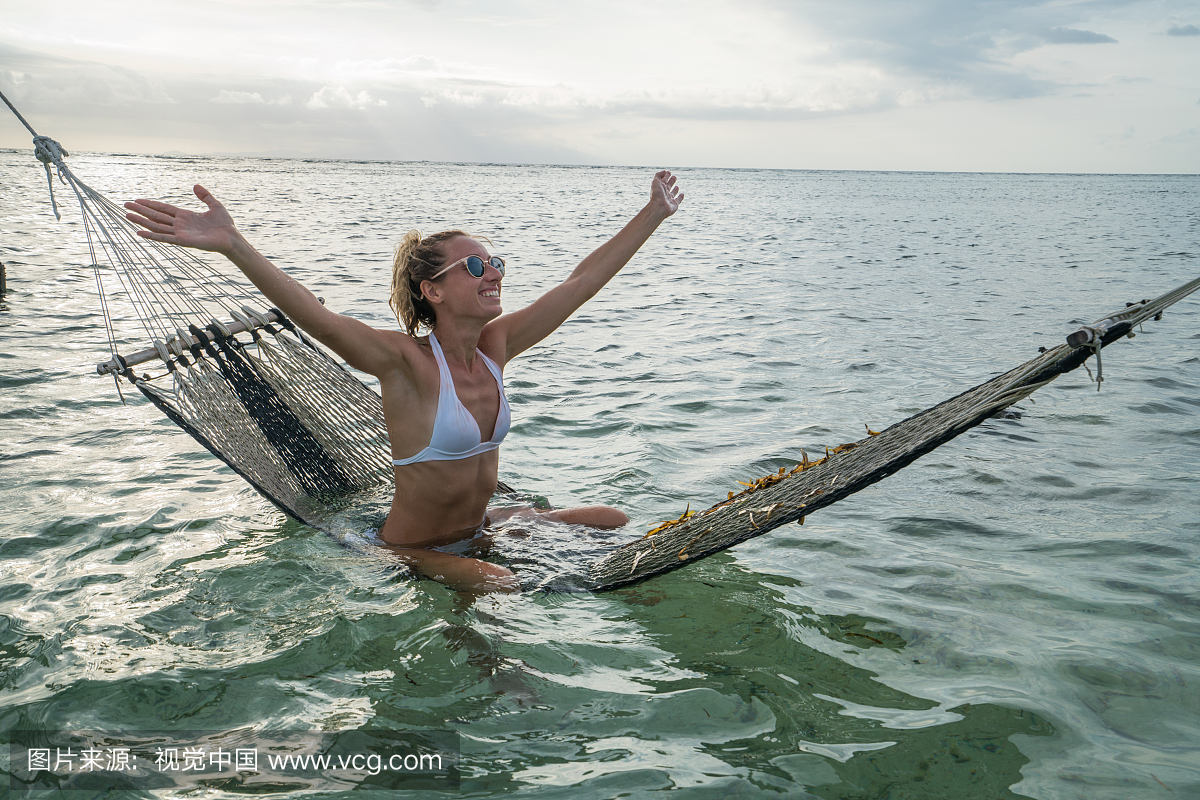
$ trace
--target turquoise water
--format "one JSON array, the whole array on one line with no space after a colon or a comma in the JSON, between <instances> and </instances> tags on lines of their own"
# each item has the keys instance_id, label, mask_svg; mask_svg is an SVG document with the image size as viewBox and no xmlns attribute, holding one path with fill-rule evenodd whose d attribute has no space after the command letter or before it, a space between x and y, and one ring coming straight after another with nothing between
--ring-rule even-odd
<instances>
[{"instance_id":1,"label":"turquoise water","mask_svg":"<svg viewBox=\"0 0 1200 800\"><path fill-rule=\"evenodd\" d=\"M0 258L9 268L0 316L0 730L241 731L243 737L279 731L453 732L461 749L462 796L639 797L670 789L682 797L959 798L1174 798L1200 795L1200 299L1186 299L1136 337L1105 350L1103 392L1080 370L868 490L808 519L671 574L609 595L532 594L467 602L436 584L400 578L389 565L288 520L137 396L126 405L93 367L107 352L77 210L56 224L47 205L44 173L28 153L0 152ZM554 337L506 370L515 423L502 454L501 477L558 505L606 502L628 511L632 536L691 507L709 506L743 481L890 424L1027 359L1080 324L1200 274L1200 177L679 170L686 203L615 282ZM509 264L504 303L510 310L529 302L626 221L643 202L652 169L187 159L87 155L70 159L78 176L110 197L182 197L199 180L225 200L252 240L337 309L386 326L390 247L405 230L460 226L488 235ZM529 541L553 551L580 532L545 527ZM204 796L234 796L237 787L213 784Z\"/></svg>"}]
</instances>

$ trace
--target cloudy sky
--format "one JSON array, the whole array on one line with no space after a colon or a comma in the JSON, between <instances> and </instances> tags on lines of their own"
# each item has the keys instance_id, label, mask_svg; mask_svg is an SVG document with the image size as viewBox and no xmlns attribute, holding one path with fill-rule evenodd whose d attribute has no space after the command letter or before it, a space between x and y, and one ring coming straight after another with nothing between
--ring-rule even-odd
<instances>
[{"instance_id":1,"label":"cloudy sky","mask_svg":"<svg viewBox=\"0 0 1200 800\"><path fill-rule=\"evenodd\" d=\"M405 0L151 0L138 3L98 0L5 1L0 21L0 88L39 132L57 139L69 150L297 155L338 158L786 168L1059 172L1200 172L1200 4L1193 0ZM0 147L29 147L29 136L7 109L0 108Z\"/></svg>"}]
</instances>

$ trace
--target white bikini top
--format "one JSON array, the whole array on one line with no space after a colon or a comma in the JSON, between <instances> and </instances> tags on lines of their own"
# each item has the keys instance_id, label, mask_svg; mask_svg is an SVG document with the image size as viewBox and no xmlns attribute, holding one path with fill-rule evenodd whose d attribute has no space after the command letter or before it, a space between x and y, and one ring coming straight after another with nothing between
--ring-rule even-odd
<instances>
[{"instance_id":1,"label":"white bikini top","mask_svg":"<svg viewBox=\"0 0 1200 800\"><path fill-rule=\"evenodd\" d=\"M481 442L482 435L475 419L458 398L452 376L439 343L431 331L429 338L440 375L438 403L433 429L429 445L411 458L392 460L395 467L428 461L465 459L498 448L511 427L511 412L504 389L501 369L477 348L476 353L481 357L496 381L500 404L492 438Z\"/></svg>"}]
</instances>

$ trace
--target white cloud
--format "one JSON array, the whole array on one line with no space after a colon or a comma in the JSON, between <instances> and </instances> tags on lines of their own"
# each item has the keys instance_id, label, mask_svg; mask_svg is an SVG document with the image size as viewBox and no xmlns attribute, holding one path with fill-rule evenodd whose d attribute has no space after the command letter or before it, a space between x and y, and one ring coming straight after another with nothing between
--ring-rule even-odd
<instances>
[{"instance_id":1,"label":"white cloud","mask_svg":"<svg viewBox=\"0 0 1200 800\"><path fill-rule=\"evenodd\" d=\"M263 91L248 91L221 89L216 97L211 98L210 102L223 105L260 105L289 106L294 101L291 95L283 95L273 99L264 96Z\"/></svg>"},{"instance_id":2,"label":"white cloud","mask_svg":"<svg viewBox=\"0 0 1200 800\"><path fill-rule=\"evenodd\" d=\"M234 91L230 90L222 89L217 97L213 98L211 102L222 104L264 104L265 102L261 94L257 92Z\"/></svg>"},{"instance_id":3,"label":"white cloud","mask_svg":"<svg viewBox=\"0 0 1200 800\"><path fill-rule=\"evenodd\" d=\"M51 58L19 48L7 47L0 40L0 63L6 62L13 69L0 71L0 84L13 102L21 100L62 105L99 104L117 107L141 105L171 104L175 102L160 82L125 66L62 58Z\"/></svg>"},{"instance_id":4,"label":"white cloud","mask_svg":"<svg viewBox=\"0 0 1200 800\"><path fill-rule=\"evenodd\" d=\"M444 89L435 93L422 95L421 100L426 107L431 107L444 104L463 106L469 108L475 108L485 103L485 96L478 92L465 92L455 89Z\"/></svg>"},{"instance_id":5,"label":"white cloud","mask_svg":"<svg viewBox=\"0 0 1200 800\"><path fill-rule=\"evenodd\" d=\"M387 106L386 101L374 99L366 90L361 90L357 94L353 94L340 84L324 86L312 95L305 105L309 110L328 109L362 109L374 106Z\"/></svg>"},{"instance_id":6,"label":"white cloud","mask_svg":"<svg viewBox=\"0 0 1200 800\"><path fill-rule=\"evenodd\" d=\"M462 75L471 73L465 65L426 55L416 55L400 59L391 57L379 60L342 60L335 63L332 71L339 75L375 79L395 79L411 76Z\"/></svg>"},{"instance_id":7,"label":"white cloud","mask_svg":"<svg viewBox=\"0 0 1200 800\"><path fill-rule=\"evenodd\" d=\"M1078 29L1058 27L1048 30L1042 34L1046 41L1055 44L1083 44L1114 43L1118 41L1105 34Z\"/></svg>"}]
</instances>

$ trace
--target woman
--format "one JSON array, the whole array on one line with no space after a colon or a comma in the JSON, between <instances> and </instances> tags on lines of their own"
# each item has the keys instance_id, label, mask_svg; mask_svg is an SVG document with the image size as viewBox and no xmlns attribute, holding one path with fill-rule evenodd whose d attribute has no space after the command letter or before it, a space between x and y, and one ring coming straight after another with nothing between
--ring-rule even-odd
<instances>
[{"instance_id":1,"label":"woman","mask_svg":"<svg viewBox=\"0 0 1200 800\"><path fill-rule=\"evenodd\" d=\"M209 209L201 214L147 199L126 204L129 219L144 228L139 234L152 240L217 252L229 258L277 308L352 366L379 379L394 464L396 490L388 518L378 536L422 574L458 589L480 592L517 590L514 573L495 564L432 549L471 538L489 524L519 514L534 514L532 509L505 510L488 516L487 505L497 486L499 444L510 426L509 411L501 380L506 363L550 334L618 272L683 199L672 173L662 170L653 177L650 201L619 233L582 261L566 280L520 311L502 315L501 301L504 261L490 255L483 243L458 230L422 238L412 231L396 250L391 303L406 331L380 330L326 309L310 291L272 264L245 240L222 205L202 186L193 187L196 195ZM544 511L542 517L596 527L619 527L629 520L623 512L605 506ZM421 324L429 328L428 336L417 336Z\"/></svg>"}]
</instances>

